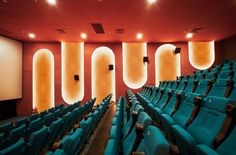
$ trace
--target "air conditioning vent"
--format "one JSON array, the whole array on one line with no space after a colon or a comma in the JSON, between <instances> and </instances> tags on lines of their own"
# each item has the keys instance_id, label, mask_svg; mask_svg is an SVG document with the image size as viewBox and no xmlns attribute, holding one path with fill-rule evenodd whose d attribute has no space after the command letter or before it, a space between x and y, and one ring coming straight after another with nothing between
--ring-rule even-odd
<instances>
[{"instance_id":1,"label":"air conditioning vent","mask_svg":"<svg viewBox=\"0 0 236 155\"><path fill-rule=\"evenodd\" d=\"M117 34L123 34L125 30L123 28L119 28L115 30Z\"/></svg>"},{"instance_id":2,"label":"air conditioning vent","mask_svg":"<svg viewBox=\"0 0 236 155\"><path fill-rule=\"evenodd\" d=\"M55 29L58 33L65 34L66 32L64 28L59 28Z\"/></svg>"},{"instance_id":3,"label":"air conditioning vent","mask_svg":"<svg viewBox=\"0 0 236 155\"><path fill-rule=\"evenodd\" d=\"M94 30L96 34L104 34L105 33L103 27L101 23L92 23L92 25L91 23L92 27Z\"/></svg>"}]
</instances>

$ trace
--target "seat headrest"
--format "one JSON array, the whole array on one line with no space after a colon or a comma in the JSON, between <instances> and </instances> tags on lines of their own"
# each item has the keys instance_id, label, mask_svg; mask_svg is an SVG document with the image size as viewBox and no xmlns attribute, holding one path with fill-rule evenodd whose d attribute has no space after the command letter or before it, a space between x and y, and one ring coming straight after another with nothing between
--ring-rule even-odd
<instances>
[{"instance_id":1,"label":"seat headrest","mask_svg":"<svg viewBox=\"0 0 236 155\"><path fill-rule=\"evenodd\" d=\"M221 97L210 96L203 99L205 100L203 101L205 106L210 109L212 109L220 112L225 113L225 109L226 105L232 102L231 100L230 102L230 99L223 98Z\"/></svg>"}]
</instances>

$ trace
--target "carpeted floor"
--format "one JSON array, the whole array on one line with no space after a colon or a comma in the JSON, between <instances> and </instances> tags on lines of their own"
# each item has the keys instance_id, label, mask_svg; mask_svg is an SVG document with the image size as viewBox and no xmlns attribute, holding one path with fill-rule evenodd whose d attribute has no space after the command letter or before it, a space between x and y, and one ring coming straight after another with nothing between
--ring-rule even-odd
<instances>
[{"instance_id":1,"label":"carpeted floor","mask_svg":"<svg viewBox=\"0 0 236 155\"><path fill-rule=\"evenodd\" d=\"M116 105L113 103L110 107L106 112L98 124L93 134L90 139L81 152L80 155L103 155L104 153L105 148L109 137L111 125L112 119L116 111Z\"/></svg>"}]
</instances>

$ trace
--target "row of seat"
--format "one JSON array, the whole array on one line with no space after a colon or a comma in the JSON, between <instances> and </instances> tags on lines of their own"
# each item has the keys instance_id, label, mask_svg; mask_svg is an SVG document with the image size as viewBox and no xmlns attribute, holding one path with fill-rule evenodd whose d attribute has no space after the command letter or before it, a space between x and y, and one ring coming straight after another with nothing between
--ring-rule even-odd
<instances>
[{"instance_id":1,"label":"row of seat","mask_svg":"<svg viewBox=\"0 0 236 155\"><path fill-rule=\"evenodd\" d=\"M112 125L108 142L105 151L105 155L115 154L116 155L121 154L128 155L132 153L144 152L147 155L160 154L164 154L162 155L168 154L170 146L163 136L161 137L156 137L159 135L156 133L160 132L157 127L153 126L151 117L145 112L143 107L139 103L134 95L131 91L127 91L128 100L124 97L120 97L118 101L117 106L116 112L112 120Z\"/></svg>"},{"instance_id":2,"label":"row of seat","mask_svg":"<svg viewBox=\"0 0 236 155\"><path fill-rule=\"evenodd\" d=\"M79 106L80 102L67 106L59 105L44 112L39 114L34 114L28 117L22 118L14 122L10 122L0 127L1 131L0 137L1 147L0 154L11 154L16 150L19 152L16 154L38 154L44 150L50 149L56 140L60 139L72 129L86 114L90 112L94 104L96 99L92 99L81 106Z\"/></svg>"},{"instance_id":3,"label":"row of seat","mask_svg":"<svg viewBox=\"0 0 236 155\"><path fill-rule=\"evenodd\" d=\"M91 134L97 125L99 121L105 112L109 104L112 97L111 93L110 95L105 98L99 105L93 108L92 112L88 114L85 118L81 120L77 127L77 128L72 129L64 138L57 143L57 148L55 151L55 149L47 152L47 155L77 155L80 151L81 149L89 138Z\"/></svg>"},{"instance_id":4,"label":"row of seat","mask_svg":"<svg viewBox=\"0 0 236 155\"><path fill-rule=\"evenodd\" d=\"M205 83L205 79L200 81L194 91L193 88L189 82L187 77L181 76L183 77L177 78L180 84L184 79L186 85L184 89L181 84L176 88L168 87L169 82L163 82L157 89L153 86L145 86L141 93L137 93L136 96L145 109L155 121L156 125L162 130L170 143L177 146L181 154L206 154L210 153L231 154L235 153L236 144L232 142L236 140L236 129L235 125L236 115L236 107L235 102L236 96L235 83L230 89L224 86L219 86L217 81L212 87L206 86L200 83ZM222 75L227 70L225 66L230 66L230 64L224 64L220 70ZM235 79L236 75L231 75L231 77L225 80ZM216 66L211 70L216 70ZM219 79L215 81L223 80L224 79ZM231 65L235 65L235 63L231 63ZM160 134L161 138L164 135ZM181 90L177 88L182 87ZM224 95L227 93L228 91L228 95Z\"/></svg>"}]
</instances>

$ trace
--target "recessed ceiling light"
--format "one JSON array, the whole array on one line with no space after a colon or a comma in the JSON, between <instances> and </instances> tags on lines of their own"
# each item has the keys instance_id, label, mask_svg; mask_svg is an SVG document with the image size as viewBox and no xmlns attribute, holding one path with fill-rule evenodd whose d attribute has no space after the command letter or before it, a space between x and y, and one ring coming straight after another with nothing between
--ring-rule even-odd
<instances>
[{"instance_id":1,"label":"recessed ceiling light","mask_svg":"<svg viewBox=\"0 0 236 155\"><path fill-rule=\"evenodd\" d=\"M30 33L28 34L29 38L34 39L35 38L35 34L34 33Z\"/></svg>"},{"instance_id":2,"label":"recessed ceiling light","mask_svg":"<svg viewBox=\"0 0 236 155\"><path fill-rule=\"evenodd\" d=\"M136 39L142 39L143 38L143 34L142 33L138 33L136 37L138 38Z\"/></svg>"},{"instance_id":3,"label":"recessed ceiling light","mask_svg":"<svg viewBox=\"0 0 236 155\"><path fill-rule=\"evenodd\" d=\"M56 1L58 0L47 0L47 2L51 5L56 5Z\"/></svg>"},{"instance_id":4,"label":"recessed ceiling light","mask_svg":"<svg viewBox=\"0 0 236 155\"><path fill-rule=\"evenodd\" d=\"M81 33L81 37L82 39L86 39L87 38L87 34L85 33Z\"/></svg>"},{"instance_id":5,"label":"recessed ceiling light","mask_svg":"<svg viewBox=\"0 0 236 155\"><path fill-rule=\"evenodd\" d=\"M193 37L193 33L190 32L186 34L186 38L190 39L191 38Z\"/></svg>"},{"instance_id":6,"label":"recessed ceiling light","mask_svg":"<svg viewBox=\"0 0 236 155\"><path fill-rule=\"evenodd\" d=\"M147 0L148 4L153 4L157 2L157 0Z\"/></svg>"}]
</instances>

